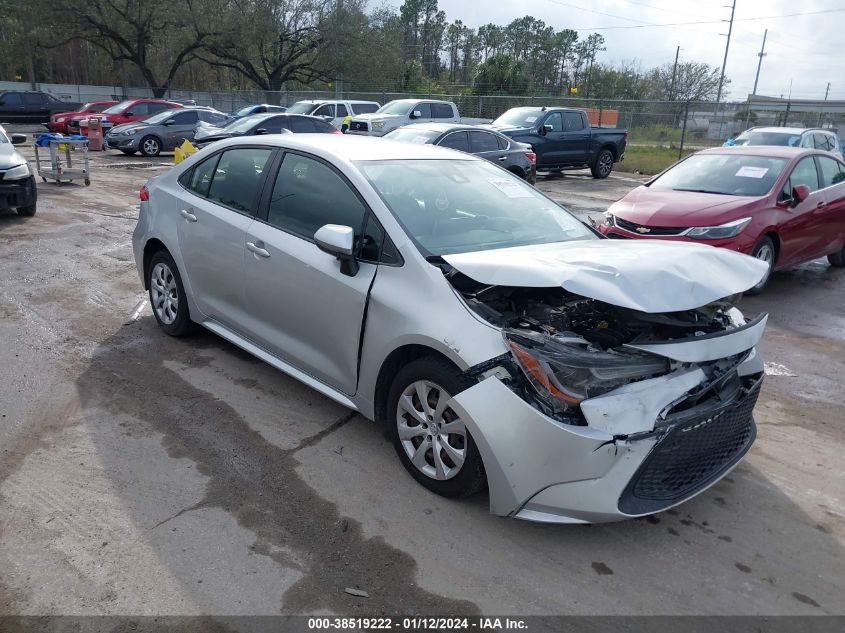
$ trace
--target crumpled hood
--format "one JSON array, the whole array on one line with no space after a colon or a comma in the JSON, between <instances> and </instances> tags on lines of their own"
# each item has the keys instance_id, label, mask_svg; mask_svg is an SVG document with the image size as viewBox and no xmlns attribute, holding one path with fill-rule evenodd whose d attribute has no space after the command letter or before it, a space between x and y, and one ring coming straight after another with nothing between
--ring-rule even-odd
<instances>
[{"instance_id":1,"label":"crumpled hood","mask_svg":"<svg viewBox=\"0 0 845 633\"><path fill-rule=\"evenodd\" d=\"M0 169L6 169L27 162L23 156L19 153L11 143L2 143L0 146Z\"/></svg>"},{"instance_id":2,"label":"crumpled hood","mask_svg":"<svg viewBox=\"0 0 845 633\"><path fill-rule=\"evenodd\" d=\"M207 124L197 126L194 138L198 141L210 138L214 138L217 139L230 137L234 135L232 132L223 128L218 127Z\"/></svg>"},{"instance_id":3,"label":"crumpled hood","mask_svg":"<svg viewBox=\"0 0 845 633\"><path fill-rule=\"evenodd\" d=\"M483 284L524 287L551 287L560 286L569 292L619 306L650 313L674 312L694 309L725 297L745 291L758 283L766 273L767 265L760 260L725 249L691 243L644 240L619 241L602 239L515 247L442 256L444 260L460 272Z\"/></svg>"},{"instance_id":4,"label":"crumpled hood","mask_svg":"<svg viewBox=\"0 0 845 633\"><path fill-rule=\"evenodd\" d=\"M648 226L671 227L703 226L716 225L743 217L742 212L757 206L761 198L753 197L678 191L640 186L612 205L607 211L631 222Z\"/></svg>"}]
</instances>

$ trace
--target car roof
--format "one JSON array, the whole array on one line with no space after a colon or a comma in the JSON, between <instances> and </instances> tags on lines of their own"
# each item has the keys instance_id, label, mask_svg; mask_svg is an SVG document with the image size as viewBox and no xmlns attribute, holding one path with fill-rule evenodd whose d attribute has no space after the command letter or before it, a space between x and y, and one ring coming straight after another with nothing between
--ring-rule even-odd
<instances>
[{"instance_id":1,"label":"car roof","mask_svg":"<svg viewBox=\"0 0 845 633\"><path fill-rule=\"evenodd\" d=\"M515 107L508 110L538 111L536 112L545 111L574 111L581 112L576 108L571 108L555 106L523 106L519 107Z\"/></svg>"},{"instance_id":2,"label":"car roof","mask_svg":"<svg viewBox=\"0 0 845 633\"><path fill-rule=\"evenodd\" d=\"M498 136L503 136L492 130L471 125L456 123L447 123L449 122L440 123L432 122L428 123L414 124L400 127L396 129L416 129L426 131L439 132L441 133L449 131L481 131L487 133L491 133Z\"/></svg>"},{"instance_id":3,"label":"car roof","mask_svg":"<svg viewBox=\"0 0 845 633\"><path fill-rule=\"evenodd\" d=\"M803 155L810 155L814 154L823 155L830 155L829 152L822 151L809 148L793 147L770 145L747 145L743 146L735 146L711 148L700 151L698 154L721 154L759 156L773 158L780 158L791 159Z\"/></svg>"},{"instance_id":4,"label":"car roof","mask_svg":"<svg viewBox=\"0 0 845 633\"><path fill-rule=\"evenodd\" d=\"M471 155L427 144L388 142L381 138L364 136L325 134L275 134L249 138L249 144L259 143L263 145L310 152L322 157L330 157L340 162L350 162L362 160L388 160L395 159L402 160L423 159L481 160ZM219 142L228 145L237 145L246 142L242 136ZM222 148L224 145L214 145Z\"/></svg>"},{"instance_id":5,"label":"car roof","mask_svg":"<svg viewBox=\"0 0 845 633\"><path fill-rule=\"evenodd\" d=\"M807 128L791 127L761 126L751 128L746 131L763 132L783 132L781 133L800 135L808 131L819 132L826 132L832 134L831 130L825 130L821 128Z\"/></svg>"},{"instance_id":6,"label":"car roof","mask_svg":"<svg viewBox=\"0 0 845 633\"><path fill-rule=\"evenodd\" d=\"M454 103L450 101L443 100L430 98L405 98L403 99L396 99L389 102L391 103L402 102L410 104L410 103L423 102L445 103L447 104L454 105Z\"/></svg>"}]
</instances>

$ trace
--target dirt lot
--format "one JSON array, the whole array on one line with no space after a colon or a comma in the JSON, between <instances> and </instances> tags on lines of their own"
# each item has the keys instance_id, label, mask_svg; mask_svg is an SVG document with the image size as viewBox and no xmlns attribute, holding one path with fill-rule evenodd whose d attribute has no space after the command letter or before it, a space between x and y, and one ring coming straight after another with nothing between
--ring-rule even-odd
<instances>
[{"instance_id":1,"label":"dirt lot","mask_svg":"<svg viewBox=\"0 0 845 633\"><path fill-rule=\"evenodd\" d=\"M758 439L746 460L720 484L682 507L647 519L602 526L549 526L489 516L484 495L457 503L429 494L407 476L382 430L208 333L177 341L159 332L146 303L130 250L139 187L166 162L105 154L96 157L91 186L39 184L39 210L31 219L0 213L0 545L0 614L261 614L330 612L363 615L386 613L585 614L824 614L845 612L845 487L842 377L845 373L845 273L818 261L775 276L763 296L743 302L746 313L771 312L770 324L761 347L770 374L757 407ZM605 182L569 175L540 181L540 187L582 214L598 214L637 182L615 177ZM369 599L345 594L347 587L365 589Z\"/></svg>"}]
</instances>

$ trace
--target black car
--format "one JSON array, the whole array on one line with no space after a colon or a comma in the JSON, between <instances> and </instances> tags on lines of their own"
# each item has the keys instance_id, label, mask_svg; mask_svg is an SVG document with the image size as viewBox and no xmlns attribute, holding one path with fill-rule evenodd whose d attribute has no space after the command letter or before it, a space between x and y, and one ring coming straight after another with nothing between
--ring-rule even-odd
<instances>
[{"instance_id":1,"label":"black car","mask_svg":"<svg viewBox=\"0 0 845 633\"><path fill-rule=\"evenodd\" d=\"M475 126L447 123L426 123L403 126L384 135L384 139L424 144L432 144L473 154L497 164L532 184L536 182L536 156L531 146L515 141L500 133Z\"/></svg>"},{"instance_id":2,"label":"black car","mask_svg":"<svg viewBox=\"0 0 845 633\"><path fill-rule=\"evenodd\" d=\"M80 107L80 103L60 100L47 93L35 91L5 91L0 94L0 122L17 123L46 123L54 113L74 111Z\"/></svg>"},{"instance_id":3,"label":"black car","mask_svg":"<svg viewBox=\"0 0 845 633\"><path fill-rule=\"evenodd\" d=\"M236 136L246 136L283 133L283 130L295 133L329 133L340 134L339 130L321 118L312 116L282 113L264 113L243 117L232 121L221 127L202 124L197 128L194 138L194 144L199 147L203 147L215 141Z\"/></svg>"}]
</instances>

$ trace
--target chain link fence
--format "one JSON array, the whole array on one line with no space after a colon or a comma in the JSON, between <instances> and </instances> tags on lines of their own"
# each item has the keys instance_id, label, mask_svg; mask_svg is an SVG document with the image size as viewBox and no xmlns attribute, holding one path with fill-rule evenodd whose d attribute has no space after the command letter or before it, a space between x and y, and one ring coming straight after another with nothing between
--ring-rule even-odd
<instances>
[{"instance_id":1,"label":"chain link fence","mask_svg":"<svg viewBox=\"0 0 845 633\"><path fill-rule=\"evenodd\" d=\"M260 90L242 91L220 90L204 91L172 89L166 92L165 98L212 107L225 112L233 112L247 105L269 102L287 106L305 99L344 99L374 101L383 104L394 99L413 98L428 98L454 101L462 117L472 122L491 121L510 108L525 106L557 106L588 109L593 124L626 128L629 132L628 144L669 147L694 149L720 144L730 137L754 125L808 127L845 128L845 102L807 102L755 97L750 101L729 102L628 100L534 95L512 96L471 94L468 88L457 94L442 94L434 92L401 92L381 90L343 90L339 84L335 90L300 90L271 93ZM82 102L107 99L117 100L153 96L149 88L110 86L86 86L13 82L0 82L0 90L42 90L64 100Z\"/></svg>"}]
</instances>

